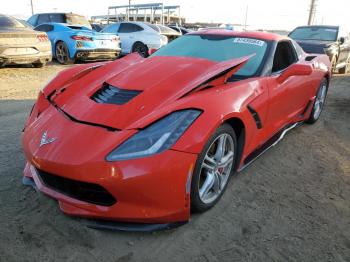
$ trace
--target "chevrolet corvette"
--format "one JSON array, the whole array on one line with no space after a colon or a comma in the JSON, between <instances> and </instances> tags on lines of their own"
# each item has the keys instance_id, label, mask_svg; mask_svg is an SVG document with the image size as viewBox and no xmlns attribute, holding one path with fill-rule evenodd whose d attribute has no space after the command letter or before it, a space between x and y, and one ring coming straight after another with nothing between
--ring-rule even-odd
<instances>
[{"instance_id":1,"label":"chevrolet corvette","mask_svg":"<svg viewBox=\"0 0 350 262\"><path fill-rule=\"evenodd\" d=\"M132 223L164 225L189 221L191 212L203 212L214 206L222 196L232 175L242 170L264 152L282 139L286 132L302 123L314 123L319 119L324 105L331 76L331 66L327 55L307 54L291 38L263 32L237 32L222 30L206 30L188 34L171 42L146 58L134 53L116 61L76 66L62 71L39 92L38 98L25 124L22 140L26 161L23 183L34 186L40 191L58 201L61 210L66 214L102 220L121 221Z\"/></svg>"}]
</instances>

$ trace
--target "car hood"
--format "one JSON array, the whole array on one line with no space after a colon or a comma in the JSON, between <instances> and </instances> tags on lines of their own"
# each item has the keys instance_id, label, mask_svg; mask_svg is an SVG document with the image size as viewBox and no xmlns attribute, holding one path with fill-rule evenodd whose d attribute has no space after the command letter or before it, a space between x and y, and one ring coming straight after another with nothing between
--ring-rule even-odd
<instances>
[{"instance_id":1,"label":"car hood","mask_svg":"<svg viewBox=\"0 0 350 262\"><path fill-rule=\"evenodd\" d=\"M302 47L305 52L310 53L324 54L325 53L324 49L331 45L335 41L330 41L312 40L296 40L297 43Z\"/></svg>"},{"instance_id":2,"label":"car hood","mask_svg":"<svg viewBox=\"0 0 350 262\"><path fill-rule=\"evenodd\" d=\"M202 85L228 72L231 74L238 70L250 57L245 57L218 63L213 61L189 57L169 57L157 56L144 59L135 53L124 58L100 67L67 85L58 85L53 93L48 94L50 88L45 92L53 104L72 118L81 122L92 123L122 130L140 128L147 124L145 118L149 120L151 116L157 117L158 113L168 106L185 96ZM117 88L124 92L119 93L123 103L119 104L107 102L102 99L96 99L107 88Z\"/></svg>"}]
</instances>

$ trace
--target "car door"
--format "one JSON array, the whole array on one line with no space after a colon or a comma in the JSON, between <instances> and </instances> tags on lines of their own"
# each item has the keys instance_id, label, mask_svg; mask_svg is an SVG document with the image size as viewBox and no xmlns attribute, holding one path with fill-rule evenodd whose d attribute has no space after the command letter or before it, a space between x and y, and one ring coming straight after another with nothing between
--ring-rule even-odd
<instances>
[{"instance_id":1,"label":"car door","mask_svg":"<svg viewBox=\"0 0 350 262\"><path fill-rule=\"evenodd\" d=\"M132 23L125 22L120 24L120 26L118 30L118 34L120 37L122 44L122 52L125 53L131 53L132 51L133 44L137 41L142 41L143 40L141 35L140 35L143 30L143 28L136 24Z\"/></svg>"},{"instance_id":2,"label":"car door","mask_svg":"<svg viewBox=\"0 0 350 262\"><path fill-rule=\"evenodd\" d=\"M274 54L273 63L271 74L267 79L269 94L269 108L268 110L266 128L269 129L268 133L272 134L277 132L292 121L299 114L305 109L311 96L311 90L308 86L310 83L307 76L291 76L281 83L279 78L283 73L287 69L294 64L303 62L299 58L295 49L291 41L287 40L278 41Z\"/></svg>"}]
</instances>

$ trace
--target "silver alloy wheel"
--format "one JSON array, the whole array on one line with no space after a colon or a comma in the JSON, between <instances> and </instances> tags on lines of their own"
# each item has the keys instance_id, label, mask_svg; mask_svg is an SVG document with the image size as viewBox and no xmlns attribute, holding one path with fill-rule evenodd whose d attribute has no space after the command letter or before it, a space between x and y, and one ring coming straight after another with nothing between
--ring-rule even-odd
<instances>
[{"instance_id":1,"label":"silver alloy wheel","mask_svg":"<svg viewBox=\"0 0 350 262\"><path fill-rule=\"evenodd\" d=\"M66 47L63 43L58 43L56 47L56 59L61 63L66 63L68 60L68 51Z\"/></svg>"},{"instance_id":2,"label":"silver alloy wheel","mask_svg":"<svg viewBox=\"0 0 350 262\"><path fill-rule=\"evenodd\" d=\"M200 173L199 181L198 186L199 196L202 202L208 204L212 203L220 196L222 191L225 187L228 181L231 171L233 165L235 152L234 151L234 143L232 137L228 133L223 133L214 140L207 151L202 163Z\"/></svg>"},{"instance_id":3,"label":"silver alloy wheel","mask_svg":"<svg viewBox=\"0 0 350 262\"><path fill-rule=\"evenodd\" d=\"M322 83L322 84L318 92L315 100L314 109L314 119L318 119L321 113L325 102L327 91L327 87L326 83Z\"/></svg>"}]
</instances>

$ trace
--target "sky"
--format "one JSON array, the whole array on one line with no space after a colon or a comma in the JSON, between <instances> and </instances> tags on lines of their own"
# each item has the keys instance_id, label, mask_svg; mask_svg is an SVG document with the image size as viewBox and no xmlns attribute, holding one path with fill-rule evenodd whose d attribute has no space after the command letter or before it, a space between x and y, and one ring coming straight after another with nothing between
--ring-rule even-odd
<instances>
[{"instance_id":1,"label":"sky","mask_svg":"<svg viewBox=\"0 0 350 262\"><path fill-rule=\"evenodd\" d=\"M310 0L293 0L291 1L279 0L187 0L131 0L132 4L148 3L153 2L162 2L166 5L181 5L181 15L185 17L187 22L211 22L241 24L245 23L246 10L248 9L247 16L247 24L249 29L269 29L290 30L297 26L306 24L307 23ZM108 6L128 4L128 0L32 0L34 5L34 12L73 12L87 16L107 14L107 10ZM350 8L350 0L317 0L317 11L315 19L315 23L320 24L344 25L349 24L348 15ZM27 18L31 15L30 0L0 0L2 13L15 16L21 18Z\"/></svg>"}]
</instances>

